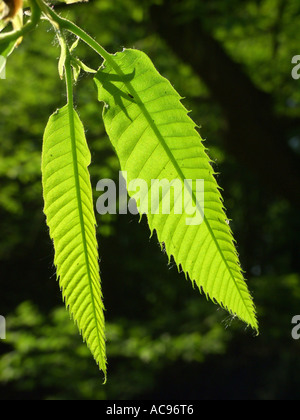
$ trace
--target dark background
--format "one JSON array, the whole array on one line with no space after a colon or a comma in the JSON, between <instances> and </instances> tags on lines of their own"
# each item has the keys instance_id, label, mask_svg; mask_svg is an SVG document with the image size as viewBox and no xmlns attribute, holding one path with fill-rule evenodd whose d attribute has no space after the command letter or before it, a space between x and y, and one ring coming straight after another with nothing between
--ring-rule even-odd
<instances>
[{"instance_id":1,"label":"dark background","mask_svg":"<svg viewBox=\"0 0 300 420\"><path fill-rule=\"evenodd\" d=\"M197 399L298 400L300 393L300 342L292 339L292 317L300 313L299 209L300 205L300 82L292 78L292 57L300 53L300 4L298 0L170 0L96 0L86 4L58 7L62 13L84 28L110 52L120 51L124 47L141 49L149 55L158 69L178 90L204 138L216 170L240 256L257 309L260 328L259 336L200 295L161 251L155 236L151 240L146 221L130 216L97 216L102 281L106 310L108 345L108 384L103 386L103 378L64 308L53 264L53 249L43 213L40 166L43 131L49 116L66 102L65 88L57 73L59 50L54 34L47 22L41 22L37 30L29 34L8 61L6 80L0 80L0 312L7 318L7 340L0 343L0 398L5 400L26 399ZM119 165L105 133L101 117L102 107L99 103L91 76L82 75L76 88L77 109L85 126L93 161L90 168L96 204L96 183L104 177L118 178ZM100 58L80 42L77 51L81 59L96 70L101 64Z\"/></svg>"}]
</instances>

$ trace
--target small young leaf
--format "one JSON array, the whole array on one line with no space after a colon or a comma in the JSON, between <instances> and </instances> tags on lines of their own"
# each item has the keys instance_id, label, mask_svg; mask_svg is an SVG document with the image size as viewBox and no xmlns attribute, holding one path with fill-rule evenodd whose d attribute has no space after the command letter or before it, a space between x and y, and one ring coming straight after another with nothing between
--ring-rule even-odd
<instances>
[{"instance_id":1,"label":"small young leaf","mask_svg":"<svg viewBox=\"0 0 300 420\"><path fill-rule=\"evenodd\" d=\"M99 100L104 102L103 118L107 132L119 158L122 170L127 171L128 183L135 179L146 180L148 188L148 196L142 197L141 201L148 203L152 196L152 180L180 180L183 194L185 180L204 180L205 188L205 212L203 221L200 225L187 224L187 213L178 214L174 211L176 198L172 203L172 210L170 214L158 214L148 213L148 220L151 231L156 230L160 244L164 243L168 256L173 256L178 266L212 299L258 331L258 326L253 303L241 270L231 231L225 215L219 190L210 161L193 122L181 102L181 98L168 81L159 74L149 58L142 52L135 50L125 50L112 56L105 62L96 75L95 80L99 94ZM199 206L195 181L189 191L190 201Z\"/></svg>"},{"instance_id":2,"label":"small young leaf","mask_svg":"<svg viewBox=\"0 0 300 420\"><path fill-rule=\"evenodd\" d=\"M79 43L80 39L78 36L71 46L69 50L71 51L69 52L73 52L77 47Z\"/></svg>"},{"instance_id":3,"label":"small young leaf","mask_svg":"<svg viewBox=\"0 0 300 420\"><path fill-rule=\"evenodd\" d=\"M2 60L0 60L0 75L4 69L6 65L6 60L9 56L14 51L16 42L9 42L11 43L6 43L0 44L0 55L2 58Z\"/></svg>"},{"instance_id":4,"label":"small young leaf","mask_svg":"<svg viewBox=\"0 0 300 420\"><path fill-rule=\"evenodd\" d=\"M81 60L77 59L76 58L76 62L80 67L81 69L87 73L90 73L94 74L98 72L97 71L91 68L84 64Z\"/></svg>"},{"instance_id":5,"label":"small young leaf","mask_svg":"<svg viewBox=\"0 0 300 420\"><path fill-rule=\"evenodd\" d=\"M9 43L4 43L0 44L0 55L3 57L7 58L13 51L15 46L15 42L11 42Z\"/></svg>"},{"instance_id":6,"label":"small young leaf","mask_svg":"<svg viewBox=\"0 0 300 420\"><path fill-rule=\"evenodd\" d=\"M71 59L71 63L73 72L73 79L75 83L77 82L81 71L81 67L80 66L77 62L78 61L72 60Z\"/></svg>"},{"instance_id":7,"label":"small young leaf","mask_svg":"<svg viewBox=\"0 0 300 420\"><path fill-rule=\"evenodd\" d=\"M63 80L64 76L65 66L67 52L66 50L66 46L63 39L62 41L61 39L61 52L60 57L58 63L58 72L61 80Z\"/></svg>"},{"instance_id":8,"label":"small young leaf","mask_svg":"<svg viewBox=\"0 0 300 420\"><path fill-rule=\"evenodd\" d=\"M55 262L64 300L79 329L79 330L91 351L97 363L104 373L106 379L106 363L103 308L98 261L98 253L95 226L96 222L93 208L92 191L88 169L91 159L82 124L74 109L70 110L70 106L66 106L51 116L45 130L42 157L42 169L43 191L45 204L44 211L47 217L47 223L50 229L50 235L54 242L55 254Z\"/></svg>"}]
</instances>

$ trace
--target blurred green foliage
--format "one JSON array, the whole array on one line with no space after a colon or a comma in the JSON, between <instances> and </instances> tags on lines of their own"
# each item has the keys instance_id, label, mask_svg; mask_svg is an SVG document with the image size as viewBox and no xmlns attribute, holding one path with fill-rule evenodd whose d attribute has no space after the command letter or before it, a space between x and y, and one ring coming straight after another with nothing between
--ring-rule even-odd
<instances>
[{"instance_id":1,"label":"blurred green foliage","mask_svg":"<svg viewBox=\"0 0 300 420\"><path fill-rule=\"evenodd\" d=\"M112 53L126 46L144 50L185 99L184 103L201 129L224 191L225 204L238 245L238 251L257 305L261 334L257 338L240 323L198 294L161 252L155 237L150 240L146 221L130 216L97 217L101 264L108 333L108 385L102 386L102 377L63 306L53 264L53 251L42 210L40 163L43 130L49 116L66 102L65 88L57 73L59 50L54 33L45 22L41 22L37 30L29 34L8 61L5 80L0 80L0 313L7 317L7 340L0 343L0 379L1 399L202 399L298 399L300 386L299 343L291 338L291 318L300 312L299 209L285 198L274 197L261 177L258 183L255 173L245 168L228 148L224 138L228 123L219 103L191 65L172 52L165 41L156 31L151 12L152 5L166 4L168 0L94 0L89 3L57 8L85 29ZM201 24L220 44L230 58L239 63L252 83L272 98L274 118L280 122L283 118L294 119L288 126L286 140L296 154L300 136L300 86L291 76L291 58L300 51L300 35L297 30L300 18L300 3L296 0L238 0L230 1L174 0L171 6L179 11L179 23L188 25L191 19L198 17ZM92 156L91 175L96 200L96 182L102 178L117 178L119 165L105 132L101 118L102 106L98 103L91 75L81 75L76 90L77 109L84 124ZM80 43L77 52L85 63L96 70L101 64L100 58ZM281 169L274 161L274 172ZM232 81L232 92L238 94Z\"/></svg>"}]
</instances>

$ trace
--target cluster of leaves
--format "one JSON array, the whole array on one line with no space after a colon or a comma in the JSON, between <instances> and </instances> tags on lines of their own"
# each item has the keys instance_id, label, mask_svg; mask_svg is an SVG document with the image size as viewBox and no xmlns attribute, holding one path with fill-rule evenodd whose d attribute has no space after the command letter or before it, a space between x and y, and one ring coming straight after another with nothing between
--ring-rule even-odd
<instances>
[{"instance_id":1,"label":"cluster of leaves","mask_svg":"<svg viewBox=\"0 0 300 420\"><path fill-rule=\"evenodd\" d=\"M106 130L118 156L122 170L128 171L128 182L141 177L147 184L150 198L152 179L180 180L183 188L185 179L203 179L205 183L205 212L202 224L198 226L186 225L186 214L178 216L173 209L170 215L147 215L151 232L156 231L160 243L164 245L170 260L173 256L178 267L210 298L258 331L258 326L252 299L247 288L239 262L232 235L224 210L221 197L211 164L194 123L181 103L181 98L168 81L159 74L150 60L145 54L136 50L126 50L114 55L110 54L91 37L72 22L59 16L46 4L40 0L30 0L31 18L11 33L3 32L0 38L2 53L8 56L23 36L38 23L42 14L54 26L61 49L61 57L59 61L59 75L65 78L68 98L67 105L55 112L49 120L44 135L42 159L43 193L45 204L44 210L55 250L55 263L64 299L83 337L100 367L106 375L106 357L103 306L98 263L98 253L90 176L88 170L91 160L83 126L74 107L73 86L81 70L88 72L93 71L74 55L77 43L69 47L65 32L71 32L99 54L105 60L94 79L98 89L99 101L104 103L103 118ZM196 187L193 183L190 193L190 201L198 208Z\"/></svg>"}]
</instances>

